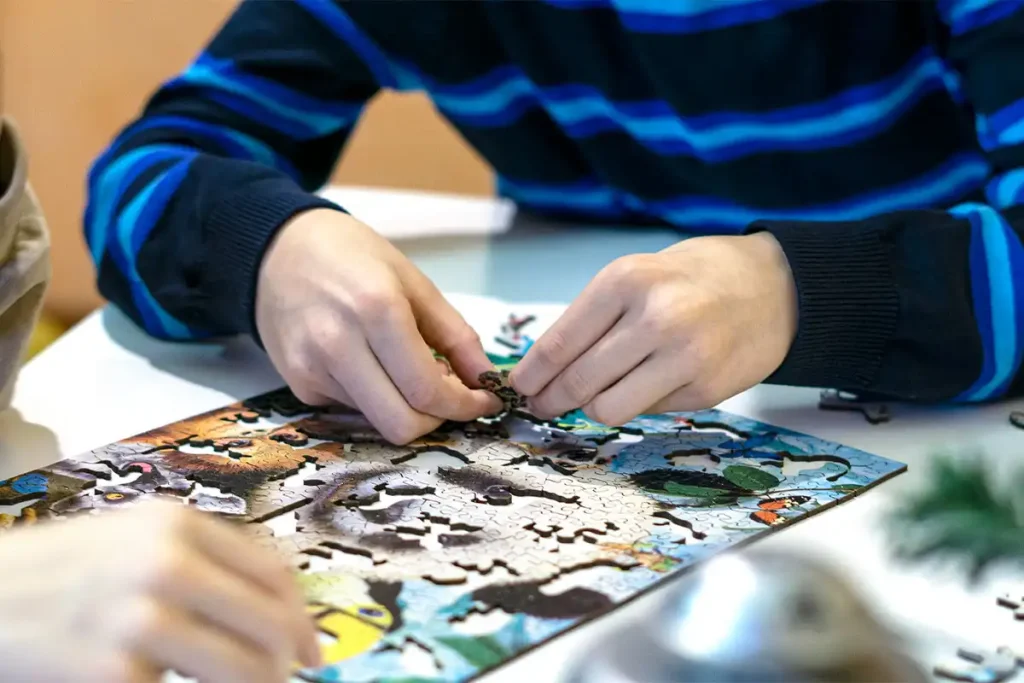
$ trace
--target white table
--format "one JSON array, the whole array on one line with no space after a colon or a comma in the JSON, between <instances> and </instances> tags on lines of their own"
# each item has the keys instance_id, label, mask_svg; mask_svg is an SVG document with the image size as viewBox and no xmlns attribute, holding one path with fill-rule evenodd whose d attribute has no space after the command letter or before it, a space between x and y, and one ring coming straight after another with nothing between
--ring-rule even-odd
<instances>
[{"instance_id":1,"label":"white table","mask_svg":"<svg viewBox=\"0 0 1024 683\"><path fill-rule=\"evenodd\" d=\"M940 450L983 451L996 472L1024 465L1024 434L1008 425L1007 413L1021 404L934 410L895 407L893 423L872 427L858 414L820 412L815 390L763 386L723 403L723 409L842 443L907 463L910 471L848 503L764 539L763 546L814 552L841 568L884 617L910 637L930 664L953 656L958 646L1010 646L1024 653L1024 623L1015 621L1010 611L996 605L996 596L1012 587L1024 591L1024 580L999 575L970 591L955 572L928 567L908 568L893 562L879 528L883 512L899 495L921 481L931 455ZM0 416L0 479L283 384L263 354L245 339L205 345L170 345L147 338L115 310L94 313L27 366L15 394L15 409ZM679 238L668 231L518 226L510 230L511 212L505 203L418 194L343 190L352 193L359 217L388 231L408 224L408 216L420 216L428 225L453 228L442 238L402 234L397 242L446 292L497 297L510 301L563 304L572 299L601 267L622 254L660 249ZM605 629L624 624L660 598L656 590L623 609L544 646L487 677L489 683L556 680L572 654ZM474 309L472 298L459 298L460 307Z\"/></svg>"}]
</instances>

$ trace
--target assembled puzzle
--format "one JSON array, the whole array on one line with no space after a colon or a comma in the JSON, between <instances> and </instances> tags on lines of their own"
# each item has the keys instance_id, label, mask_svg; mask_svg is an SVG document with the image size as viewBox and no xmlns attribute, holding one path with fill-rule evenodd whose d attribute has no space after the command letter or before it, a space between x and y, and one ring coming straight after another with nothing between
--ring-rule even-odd
<instances>
[{"instance_id":1,"label":"assembled puzzle","mask_svg":"<svg viewBox=\"0 0 1024 683\"><path fill-rule=\"evenodd\" d=\"M279 551L297 571L321 633L325 667L296 674L300 680L397 683L466 681L631 598L715 552L752 539L849 498L905 469L904 464L716 410L642 417L619 429L599 425L577 412L552 421L535 419L510 396L502 396L512 409L498 419L448 425L406 446L391 446L355 411L306 407L284 389L172 424L0 483L0 529L78 514L96 514L152 496L170 498L237 521L258 541ZM492 379L496 388L506 387L503 373L515 359L505 359Z\"/></svg>"}]
</instances>

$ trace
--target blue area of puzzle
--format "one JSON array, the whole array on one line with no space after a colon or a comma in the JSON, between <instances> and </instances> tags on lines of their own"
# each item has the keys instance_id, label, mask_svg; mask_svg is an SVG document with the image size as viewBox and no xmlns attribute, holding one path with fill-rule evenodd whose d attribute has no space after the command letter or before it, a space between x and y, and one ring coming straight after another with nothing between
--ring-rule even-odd
<instances>
[{"instance_id":1,"label":"blue area of puzzle","mask_svg":"<svg viewBox=\"0 0 1024 683\"><path fill-rule=\"evenodd\" d=\"M781 461L780 452L839 456L850 463L849 471L840 463L824 462L817 468L804 470L792 477L783 477L781 468L766 469L783 481L772 490L798 491L811 498L812 507L830 504L850 495L847 491L831 488L838 482L847 486L867 486L904 468L903 464L827 441L716 410L673 415L643 416L627 426L644 430L644 440L626 447L611 465L611 470L622 475L671 466L664 457L678 449L708 448L727 465L733 462L753 466L770 461ZM467 616L478 606L460 586L440 586L424 581L405 581L399 599L404 626L386 636L383 642L400 648L408 636L430 649L441 673L434 677L413 676L405 667L397 650L372 651L315 673L318 681L400 683L426 683L467 681L480 673L479 668L443 642L446 638L459 635L448 619ZM742 499L735 504L702 509L684 508L687 518L724 530L699 544L681 545L674 541L679 535L652 525L648 538L638 539L657 552L681 562L672 572L658 572L642 566L625 571L609 568L597 588L618 603L633 596L673 573L752 535L770 532L768 527L749 522L749 512L756 509L756 500L745 503ZM486 635L490 641L498 643L511 656L561 633L579 620L572 619L546 619L514 613L501 628ZM681 419L701 424L716 423L749 435L748 439L732 440L721 433L687 431L680 437ZM605 427L589 422L581 413L572 414L561 420L574 426L574 434L607 432ZM671 505L678 502L671 497L650 495ZM800 517L808 511L797 511L792 516Z\"/></svg>"}]
</instances>

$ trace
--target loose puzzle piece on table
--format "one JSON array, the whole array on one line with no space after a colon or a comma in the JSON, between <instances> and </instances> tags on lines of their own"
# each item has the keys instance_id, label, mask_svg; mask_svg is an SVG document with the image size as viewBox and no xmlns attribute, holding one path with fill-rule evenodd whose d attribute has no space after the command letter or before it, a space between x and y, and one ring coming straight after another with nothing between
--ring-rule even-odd
<instances>
[{"instance_id":1,"label":"loose puzzle piece on table","mask_svg":"<svg viewBox=\"0 0 1024 683\"><path fill-rule=\"evenodd\" d=\"M575 412L553 421L542 421L513 406L503 417L464 424L449 423L407 446L390 446L360 415L341 409L315 409L301 404L286 391L277 391L163 427L0 484L0 526L7 527L51 517L94 514L159 495L236 521L260 543L278 550L299 574L322 639L326 667L298 674L307 681L465 681L628 599L711 554L824 510L904 470L903 464L719 411L642 417L619 429L600 425Z\"/></svg>"},{"instance_id":2,"label":"loose puzzle piece on table","mask_svg":"<svg viewBox=\"0 0 1024 683\"><path fill-rule=\"evenodd\" d=\"M997 603L1001 606L1013 611L1014 617L1018 620L1024 621L1024 592L1014 594L1008 593L998 598Z\"/></svg>"},{"instance_id":3,"label":"loose puzzle piece on table","mask_svg":"<svg viewBox=\"0 0 1024 683\"><path fill-rule=\"evenodd\" d=\"M1017 654L1008 648L1002 647L993 652L980 651L972 649L961 649L957 652L958 662L935 667L933 672L935 676L941 679L971 683L1001 683L1015 678L1024 662Z\"/></svg>"}]
</instances>

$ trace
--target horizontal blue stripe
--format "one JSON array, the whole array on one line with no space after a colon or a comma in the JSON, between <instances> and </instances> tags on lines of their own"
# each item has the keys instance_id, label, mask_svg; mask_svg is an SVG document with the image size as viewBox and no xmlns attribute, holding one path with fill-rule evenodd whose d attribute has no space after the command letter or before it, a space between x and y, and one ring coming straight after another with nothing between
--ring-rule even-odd
<instances>
[{"instance_id":1,"label":"horizontal blue stripe","mask_svg":"<svg viewBox=\"0 0 1024 683\"><path fill-rule=\"evenodd\" d=\"M694 33L769 20L823 1L819 0L557 0L544 0L549 4L565 9L574 10L605 8L617 11L623 26L631 31L642 33Z\"/></svg>"},{"instance_id":2,"label":"horizontal blue stripe","mask_svg":"<svg viewBox=\"0 0 1024 683\"><path fill-rule=\"evenodd\" d=\"M175 192L188 173L194 154L178 163L146 186L125 208L117 222L117 247L111 250L117 265L128 281L133 297L133 301L147 331L162 338L173 339L190 339L200 335L197 331L191 330L165 310L155 299L143 281L137 269L137 252L162 215Z\"/></svg>"},{"instance_id":3,"label":"horizontal blue stripe","mask_svg":"<svg viewBox=\"0 0 1024 683\"><path fill-rule=\"evenodd\" d=\"M335 0L295 0L301 6L339 37L357 54L371 72L380 86L394 89L399 84L392 71L388 59L384 53L352 20Z\"/></svg>"},{"instance_id":4,"label":"horizontal blue stripe","mask_svg":"<svg viewBox=\"0 0 1024 683\"><path fill-rule=\"evenodd\" d=\"M1024 204L1024 168L1005 173L995 177L990 181L986 189L986 195L989 202L999 209L1003 209L1013 206Z\"/></svg>"},{"instance_id":5,"label":"horizontal blue stripe","mask_svg":"<svg viewBox=\"0 0 1024 683\"><path fill-rule=\"evenodd\" d=\"M1024 1L1020 0L940 0L939 4L940 14L950 27L954 36L959 36L1007 18L1024 7Z\"/></svg>"},{"instance_id":6,"label":"horizontal blue stripe","mask_svg":"<svg viewBox=\"0 0 1024 683\"><path fill-rule=\"evenodd\" d=\"M1008 146L1024 143L1024 97L989 115L978 115L977 120L977 128L979 140L984 150L990 151L999 147Z\"/></svg>"},{"instance_id":7,"label":"horizontal blue stripe","mask_svg":"<svg viewBox=\"0 0 1024 683\"><path fill-rule=\"evenodd\" d=\"M157 145L138 148L118 158L97 176L92 188L90 205L85 219L87 239L93 263L99 267L106 247L108 237L113 229L114 214L126 190L141 174L161 161L169 159L181 159L195 155L195 151L182 146L172 145Z\"/></svg>"},{"instance_id":8,"label":"horizontal blue stripe","mask_svg":"<svg viewBox=\"0 0 1024 683\"><path fill-rule=\"evenodd\" d=\"M968 204L951 209L951 214L969 219L972 227L970 266L974 310L984 352L983 368L978 378L958 399L964 401L984 401L1001 395L1020 369L1024 341L1024 285L1014 273L1024 272L1024 245L1003 217L991 207L978 204Z\"/></svg>"},{"instance_id":9,"label":"horizontal blue stripe","mask_svg":"<svg viewBox=\"0 0 1024 683\"><path fill-rule=\"evenodd\" d=\"M412 75L425 88L441 111L459 123L483 127L502 127L511 124L535 107L543 107L572 138L582 139L611 130L622 130L656 153L664 155L688 155L710 163L722 162L757 153L776 151L809 151L848 145L883 131L928 94L948 88L946 65L930 49L920 52L895 75L873 84L851 88L824 101L763 113L723 112L682 119L665 101L612 102L593 86L579 85L539 87L517 67L508 66L497 69L474 81L453 85L442 84L408 64L400 64L401 70Z\"/></svg>"},{"instance_id":10,"label":"horizontal blue stripe","mask_svg":"<svg viewBox=\"0 0 1024 683\"><path fill-rule=\"evenodd\" d=\"M563 210L588 213L604 217L642 216L659 218L680 227L716 232L739 231L757 220L788 220L833 221L857 220L892 211L909 209L943 207L981 187L990 173L990 167L982 157L972 154L964 154L954 157L937 169L905 183L833 203L780 209L762 209L738 205L718 198L686 196L665 200L647 200L615 189L596 181L584 181L563 185L546 185L500 178L498 188L502 194L522 204L544 210Z\"/></svg>"},{"instance_id":11,"label":"horizontal blue stripe","mask_svg":"<svg viewBox=\"0 0 1024 683\"><path fill-rule=\"evenodd\" d=\"M227 107L272 129L298 139L307 139L329 135L353 123L361 111L362 103L342 103L319 100L297 92L274 82L242 72L231 62L203 55L182 74L166 84L165 88L201 88L207 90L206 95Z\"/></svg>"},{"instance_id":12,"label":"horizontal blue stripe","mask_svg":"<svg viewBox=\"0 0 1024 683\"><path fill-rule=\"evenodd\" d=\"M142 118L129 132L134 133L151 130L161 130L166 138L174 138L177 133L185 133L205 138L219 146L223 153L229 157L253 161L278 169L295 179L299 178L298 172L291 163L260 140L235 130L196 119L181 116L157 115ZM131 136L121 136L126 139Z\"/></svg>"}]
</instances>

